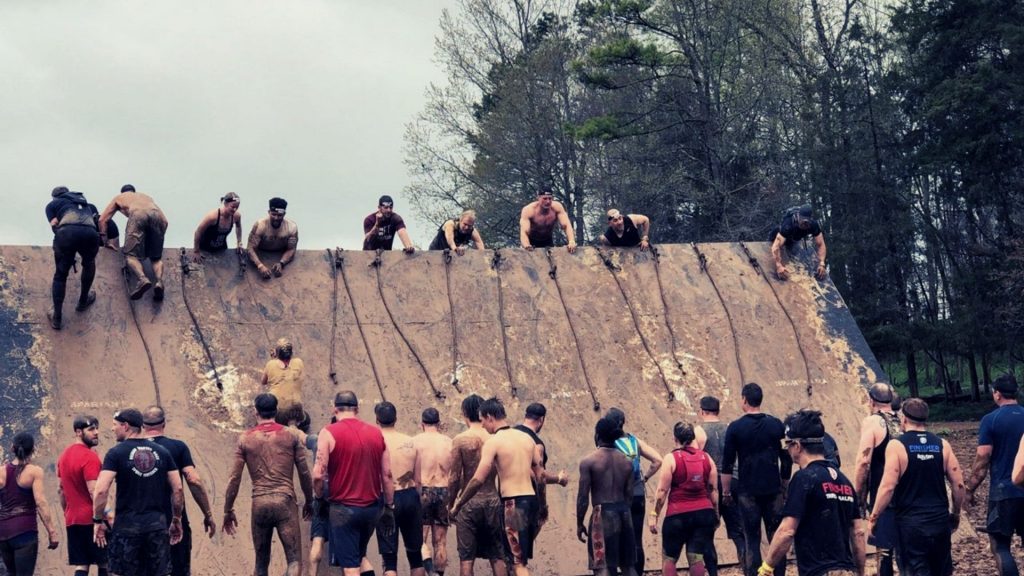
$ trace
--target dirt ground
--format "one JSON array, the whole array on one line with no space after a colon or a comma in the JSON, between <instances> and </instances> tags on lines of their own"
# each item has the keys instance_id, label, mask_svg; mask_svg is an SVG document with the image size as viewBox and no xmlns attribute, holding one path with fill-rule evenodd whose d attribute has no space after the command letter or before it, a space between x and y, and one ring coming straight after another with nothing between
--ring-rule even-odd
<instances>
[{"instance_id":1,"label":"dirt ground","mask_svg":"<svg viewBox=\"0 0 1024 576\"><path fill-rule=\"evenodd\" d=\"M954 569L954 576L994 576L998 573L984 533L979 532L978 538L966 538L954 543L953 549ZM951 444L958 459L967 475L972 465L977 444L978 423L953 422L955 423L933 423L931 429L942 434ZM984 503L987 499L988 485L987 480L979 489L977 495L980 504L969 510L963 520L968 522L977 529L983 529L985 525L986 507ZM728 567L719 571L720 576L743 576L739 568ZM1024 551L1019 545L1014 548L1019 568L1024 566ZM867 570L867 575L875 575L874 559L869 556ZM796 565L791 563L787 570L787 575L796 576Z\"/></svg>"}]
</instances>

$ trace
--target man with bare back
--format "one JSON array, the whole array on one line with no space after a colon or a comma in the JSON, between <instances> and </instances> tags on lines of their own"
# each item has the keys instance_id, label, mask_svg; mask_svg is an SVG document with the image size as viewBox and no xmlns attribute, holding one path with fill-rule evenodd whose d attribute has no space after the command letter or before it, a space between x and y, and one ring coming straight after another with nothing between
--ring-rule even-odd
<instances>
[{"instance_id":1,"label":"man with bare back","mask_svg":"<svg viewBox=\"0 0 1024 576\"><path fill-rule=\"evenodd\" d=\"M607 415L598 421L595 427L595 435L598 448L580 462L580 480L577 499L577 535L579 540L588 544L589 567L598 576L614 576L620 573L626 576L634 574L635 547L631 508L635 480L632 461L617 448L616 441L622 434L618 422ZM586 528L584 521L589 503L593 503L594 510L590 519L590 530Z\"/></svg>"},{"instance_id":2,"label":"man with bare back","mask_svg":"<svg viewBox=\"0 0 1024 576\"><path fill-rule=\"evenodd\" d=\"M421 552L422 540L422 513L419 495L417 491L418 480L416 476L417 462L417 454L412 437L396 430L397 410L392 402L383 401L374 407L377 424L380 428L389 453L391 469L395 484L394 507L394 528L379 525L376 531L378 547L383 559L384 575L397 575L398 545L398 537L401 532L412 576L421 576L425 574Z\"/></svg>"},{"instance_id":3,"label":"man with bare back","mask_svg":"<svg viewBox=\"0 0 1024 576\"><path fill-rule=\"evenodd\" d=\"M161 301L164 296L162 255L165 235L168 224L167 219L152 197L142 193L137 193L133 185L125 184L118 195L114 197L100 215L98 228L101 232L101 242L106 243L107 224L116 212L120 212L128 218L125 230L125 242L122 250L126 259L126 265L134 277L135 283L130 292L130 299L135 300L140 298L152 287L154 291L154 300ZM155 278L153 283L146 276L142 262L147 257L151 262Z\"/></svg>"},{"instance_id":4,"label":"man with bare back","mask_svg":"<svg viewBox=\"0 0 1024 576\"><path fill-rule=\"evenodd\" d=\"M500 518L501 504L495 484L496 471L492 469L474 496L466 502L459 514L451 518L456 525L457 547L460 563L460 576L472 576L475 558L490 560L494 576L507 576L507 571L502 550L502 534L500 530ZM462 401L462 414L468 429L455 436L452 443L448 490L449 506L454 504L461 490L465 488L479 466L483 444L492 436L484 429L480 419L479 408L484 399L473 393Z\"/></svg>"},{"instance_id":5,"label":"man with bare back","mask_svg":"<svg viewBox=\"0 0 1024 576\"><path fill-rule=\"evenodd\" d=\"M448 504L448 480L451 467L452 439L439 432L440 417L436 408L430 407L422 412L421 425L422 433L416 436L413 441L417 457L417 467L421 489L421 503L423 511L423 528L424 558L433 558L432 571L442 576L447 565L446 541L449 523Z\"/></svg>"},{"instance_id":6,"label":"man with bare back","mask_svg":"<svg viewBox=\"0 0 1024 576\"><path fill-rule=\"evenodd\" d=\"M538 528L538 514L544 503L543 467L533 439L525 433L510 427L503 404L496 398L490 398L482 403L479 411L483 427L493 435L483 446L479 465L471 480L453 505L450 514L456 516L460 510L480 489L496 466L498 477L502 509L501 522L506 559L513 568L517 576L529 576L527 564L532 555L534 536Z\"/></svg>"},{"instance_id":7,"label":"man with bare back","mask_svg":"<svg viewBox=\"0 0 1024 576\"><path fill-rule=\"evenodd\" d=\"M537 193L537 200L528 204L522 209L520 219L520 236L521 246L528 251L537 248L549 248L554 246L553 234L556 223L561 227L567 237L567 248L570 253L574 253L576 248L575 235L567 212L561 203L553 200L553 195L549 186L542 186Z\"/></svg>"}]
</instances>

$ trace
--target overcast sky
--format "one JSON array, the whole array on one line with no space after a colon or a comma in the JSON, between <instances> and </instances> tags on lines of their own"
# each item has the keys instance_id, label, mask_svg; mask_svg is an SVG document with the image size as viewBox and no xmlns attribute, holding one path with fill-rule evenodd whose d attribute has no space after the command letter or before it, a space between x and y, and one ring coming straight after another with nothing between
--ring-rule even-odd
<instances>
[{"instance_id":1,"label":"overcast sky","mask_svg":"<svg viewBox=\"0 0 1024 576\"><path fill-rule=\"evenodd\" d=\"M3 0L0 4L0 70L5 87L0 93L0 192L5 202L0 228L0 244L50 244L52 236L43 212L52 188L61 184L82 192L101 209L125 182L153 196L169 218L167 246L189 245L197 222L229 190L240 194L246 235L253 220L266 214L268 198L279 195L289 201L289 215L300 227L300 248L360 247L362 218L374 209L381 193L395 196L397 212L406 218L417 244L426 244L435 230L420 222L402 192L408 181L402 154L404 126L422 108L427 84L443 80L442 70L431 60L442 8L454 6L454 0L365 0L65 1Z\"/></svg>"}]
</instances>

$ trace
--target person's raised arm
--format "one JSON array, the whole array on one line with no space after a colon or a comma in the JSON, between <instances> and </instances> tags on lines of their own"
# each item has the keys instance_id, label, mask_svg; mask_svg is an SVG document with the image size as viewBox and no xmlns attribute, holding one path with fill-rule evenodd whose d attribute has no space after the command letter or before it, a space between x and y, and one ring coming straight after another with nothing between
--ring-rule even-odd
<instances>
[{"instance_id":1,"label":"person's raised arm","mask_svg":"<svg viewBox=\"0 0 1024 576\"><path fill-rule=\"evenodd\" d=\"M814 237L818 261L818 266L816 272L816 276L819 280L824 279L826 264L827 249L823 233L820 233Z\"/></svg>"},{"instance_id":2,"label":"person's raised arm","mask_svg":"<svg viewBox=\"0 0 1024 576\"><path fill-rule=\"evenodd\" d=\"M106 233L107 229L107 224L116 212L121 208L118 202L122 194L119 194L113 198L100 214L98 224L98 228L103 241L106 242L107 237Z\"/></svg>"},{"instance_id":3,"label":"person's raised arm","mask_svg":"<svg viewBox=\"0 0 1024 576\"><path fill-rule=\"evenodd\" d=\"M56 549L59 544L59 538L56 526L52 517L50 508L45 496L44 476L43 471L40 467L32 465L32 489L34 500L36 505L37 513L47 532L49 542L48 549ZM7 481L14 481L12 478Z\"/></svg>"},{"instance_id":4,"label":"person's raised arm","mask_svg":"<svg viewBox=\"0 0 1024 576\"><path fill-rule=\"evenodd\" d=\"M238 252L242 252L243 250L242 236L243 232L243 225L241 212L237 211L234 214L234 227L236 239L236 248Z\"/></svg>"},{"instance_id":5,"label":"person's raised arm","mask_svg":"<svg viewBox=\"0 0 1024 576\"><path fill-rule=\"evenodd\" d=\"M520 243L523 248L527 250L534 250L529 238L529 234L531 229L531 223L529 209L532 203L522 208L519 221L520 231Z\"/></svg>"},{"instance_id":6,"label":"person's raised arm","mask_svg":"<svg viewBox=\"0 0 1024 576\"><path fill-rule=\"evenodd\" d=\"M455 226L458 224L453 220L447 220L442 226L442 228L448 248L452 251L458 252L458 246L455 240Z\"/></svg>"},{"instance_id":7,"label":"person's raised arm","mask_svg":"<svg viewBox=\"0 0 1024 576\"><path fill-rule=\"evenodd\" d=\"M650 220L647 216L639 214L632 214L628 216L634 223L640 233L641 237L640 247L642 252L649 247Z\"/></svg>"},{"instance_id":8,"label":"person's raised arm","mask_svg":"<svg viewBox=\"0 0 1024 576\"><path fill-rule=\"evenodd\" d=\"M481 250L485 250L485 245L482 237L477 229L474 229L472 233L472 238L475 245L476 249Z\"/></svg>"},{"instance_id":9,"label":"person's raised arm","mask_svg":"<svg viewBox=\"0 0 1024 576\"><path fill-rule=\"evenodd\" d=\"M285 252L283 253L279 262L280 269L278 271L278 276L284 267L291 263L295 256L297 250L297 246L299 238L297 225L291 223L289 234L287 241L287 246Z\"/></svg>"},{"instance_id":10,"label":"person's raised arm","mask_svg":"<svg viewBox=\"0 0 1024 576\"><path fill-rule=\"evenodd\" d=\"M777 275L784 280L788 278L788 270L784 265L782 259L782 248L785 243L785 238L778 232L771 246L771 252L776 268Z\"/></svg>"},{"instance_id":11,"label":"person's raised arm","mask_svg":"<svg viewBox=\"0 0 1024 576\"><path fill-rule=\"evenodd\" d=\"M260 220L253 224L249 234L246 247L249 258L256 267L260 274L265 278L270 278L270 272L262 262L259 257L258 252L258 247L260 243L260 234L259 230L260 224Z\"/></svg>"},{"instance_id":12,"label":"person's raised arm","mask_svg":"<svg viewBox=\"0 0 1024 576\"><path fill-rule=\"evenodd\" d=\"M588 534L585 525L585 519L587 510L589 506L591 482L591 478L590 463L589 459L584 459L579 465L580 477L577 494L576 507L577 536L580 542L586 542Z\"/></svg>"},{"instance_id":13,"label":"person's raised arm","mask_svg":"<svg viewBox=\"0 0 1024 576\"><path fill-rule=\"evenodd\" d=\"M562 228L567 238L567 248L570 253L574 253L576 248L575 232L574 231L568 214L564 207L561 203L553 203L553 206L556 212L559 224Z\"/></svg>"},{"instance_id":14,"label":"person's raised arm","mask_svg":"<svg viewBox=\"0 0 1024 576\"><path fill-rule=\"evenodd\" d=\"M952 496L952 503L951 518L954 524L953 526L954 530L958 527L961 512L966 496L966 490L962 470L956 456L947 440L942 440L943 452L944 468L947 479L950 485Z\"/></svg>"}]
</instances>

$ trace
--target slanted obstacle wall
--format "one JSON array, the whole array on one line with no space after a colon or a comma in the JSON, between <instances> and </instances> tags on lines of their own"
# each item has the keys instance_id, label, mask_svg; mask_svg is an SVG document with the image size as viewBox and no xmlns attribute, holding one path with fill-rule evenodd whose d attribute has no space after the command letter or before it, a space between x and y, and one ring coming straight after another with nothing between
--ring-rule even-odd
<instances>
[{"instance_id":1,"label":"slanted obstacle wall","mask_svg":"<svg viewBox=\"0 0 1024 576\"><path fill-rule=\"evenodd\" d=\"M743 382L756 381L765 388L764 409L779 416L805 406L823 410L830 432L837 438L846 470L851 470L864 401L862 386L883 375L833 284L814 280L799 263L790 282L769 281L759 269L772 270L767 244L659 245L657 254L585 248L570 256L565 249L468 252L462 257L437 252L399 253L302 250L282 278L263 281L251 267L244 271L233 253L213 256L184 275L178 250L165 251L166 301L157 305L150 298L128 303L119 254L102 249L96 278L97 303L85 313L74 312L79 277L70 276L63 331L55 332L46 323L54 258L47 247L0 247L0 338L4 395L0 402L0 445L7 445L14 432L28 428L42 436L37 460L52 473L57 455L73 438L69 423L74 414L87 411L102 418L101 454L115 442L107 426L113 410L160 401L168 411L168 434L188 441L214 503L218 525L237 433L252 422L251 398L259 391L260 374L274 340L287 335L307 367L303 395L316 428L328 421L334 392L353 388L361 398L363 419L372 422L372 404L384 398L398 405L400 430L414 433L423 407L436 406L450 435L463 430L459 404L468 392L502 397L511 416L518 420L529 403L539 401L549 407L544 436L553 470L567 469L573 481L568 488L550 487L551 520L542 531L532 566L540 574L587 574L586 549L574 537L577 462L593 448L593 425L600 411L616 405L627 413L627 429L665 453L672 448L671 426L678 420L695 421L698 399L708 393L721 398L725 420L740 416L739 390ZM248 534L248 483L245 479L237 507L242 536L208 539L194 529L194 569L197 574L249 574L253 563ZM40 566L55 573L67 561L63 546L58 553L40 551ZM648 566L658 565L660 537L646 536ZM186 497L194 528L201 516L190 497ZM51 474L48 489L58 519L56 485ZM275 547L273 570L284 570L280 551ZM720 539L720 554L729 559L733 548ZM448 554L456 559L453 529Z\"/></svg>"}]
</instances>

